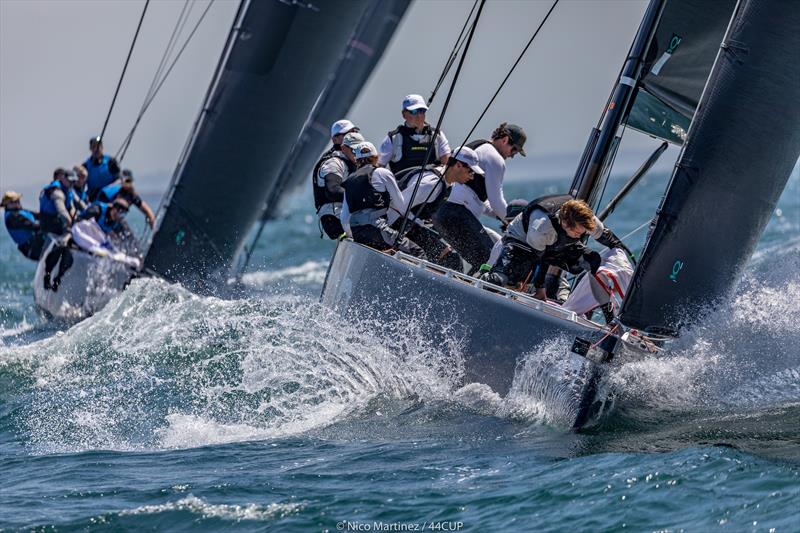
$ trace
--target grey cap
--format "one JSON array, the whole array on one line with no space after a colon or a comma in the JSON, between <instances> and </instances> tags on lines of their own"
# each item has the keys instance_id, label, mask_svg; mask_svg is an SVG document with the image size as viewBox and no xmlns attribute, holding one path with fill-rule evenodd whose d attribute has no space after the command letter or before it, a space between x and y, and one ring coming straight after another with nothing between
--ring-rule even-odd
<instances>
[{"instance_id":1,"label":"grey cap","mask_svg":"<svg viewBox=\"0 0 800 533\"><path fill-rule=\"evenodd\" d=\"M360 133L356 132L350 132L345 135L343 139L342 144L352 149L354 149L356 145L365 142L366 139Z\"/></svg>"}]
</instances>

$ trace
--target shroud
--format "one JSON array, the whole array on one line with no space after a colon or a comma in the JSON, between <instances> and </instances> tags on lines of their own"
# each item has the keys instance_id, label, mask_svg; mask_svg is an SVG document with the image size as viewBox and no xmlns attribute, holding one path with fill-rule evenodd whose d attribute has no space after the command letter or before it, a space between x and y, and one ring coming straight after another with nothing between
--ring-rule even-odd
<instances>
[{"instance_id":1,"label":"shroud","mask_svg":"<svg viewBox=\"0 0 800 533\"><path fill-rule=\"evenodd\" d=\"M366 4L366 0L330 0L308 3L262 0L247 2L234 23L233 35L225 49L184 156L179 163L145 258L145 269L197 292L214 292L226 279L235 257L253 222L257 220L266 200L281 177L279 171L311 108L324 87Z\"/></svg>"},{"instance_id":2,"label":"shroud","mask_svg":"<svg viewBox=\"0 0 800 533\"><path fill-rule=\"evenodd\" d=\"M709 78L667 191L658 211L620 315L623 324L648 331L671 333L698 316L698 311L729 292L734 287L772 214L800 153L800 65L796 58L800 47L800 2L763 2L756 0L743 0L734 15Z\"/></svg>"}]
</instances>

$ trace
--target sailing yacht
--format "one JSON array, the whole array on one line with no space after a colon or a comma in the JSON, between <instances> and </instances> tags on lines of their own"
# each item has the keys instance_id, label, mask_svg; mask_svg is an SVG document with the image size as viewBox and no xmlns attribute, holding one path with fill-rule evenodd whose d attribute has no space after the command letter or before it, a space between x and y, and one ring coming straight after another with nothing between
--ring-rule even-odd
<instances>
[{"instance_id":1,"label":"sailing yacht","mask_svg":"<svg viewBox=\"0 0 800 533\"><path fill-rule=\"evenodd\" d=\"M567 365L549 374L546 360L541 376L568 406L566 415L575 429L597 422L610 403L600 382L610 366L650 355L734 288L771 215L800 154L800 99L800 2L761 2L757 0L651 0L597 126L592 131L569 191L576 198L585 200L597 211L600 193L610 172L623 131L626 127L682 147L663 200L651 221L649 234L628 290L614 318L608 324L596 323L565 309L401 253L381 253L346 239L339 242L331 261L320 300L350 320L366 320L395 335L411 324L429 339L456 342L464 362L464 383L483 383L502 396L510 391L519 364L552 345L565 346L561 359Z\"/></svg>"}]
</instances>

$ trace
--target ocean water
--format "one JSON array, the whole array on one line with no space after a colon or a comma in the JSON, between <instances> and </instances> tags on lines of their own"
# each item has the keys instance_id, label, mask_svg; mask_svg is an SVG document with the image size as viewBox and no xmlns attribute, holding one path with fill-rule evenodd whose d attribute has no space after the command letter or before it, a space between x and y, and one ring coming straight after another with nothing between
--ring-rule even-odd
<instances>
[{"instance_id":1,"label":"ocean water","mask_svg":"<svg viewBox=\"0 0 800 533\"><path fill-rule=\"evenodd\" d=\"M344 323L317 302L333 244L320 238L307 190L291 198L283 216L268 226L243 281L248 295L230 300L198 296L157 279L138 280L97 314L75 325L51 323L39 316L32 301L33 264L20 256L3 230L0 246L0 529L72 530L433 531L800 531L800 179L794 174L736 293L707 319L685 334L666 358L623 365L609 379L620 395L612 412L593 429L576 433L563 426L546 405L525 393L523 365L513 394L503 400L479 384L460 385L458 354L416 336L412 321L404 338L380 338L366 324ZM668 176L649 176L607 222L621 236L649 220ZM527 198L560 190L556 181L507 184L507 196ZM626 239L634 249L642 246L645 229ZM532 347L543 355L559 346ZM609 184L609 197L621 180Z\"/></svg>"}]
</instances>

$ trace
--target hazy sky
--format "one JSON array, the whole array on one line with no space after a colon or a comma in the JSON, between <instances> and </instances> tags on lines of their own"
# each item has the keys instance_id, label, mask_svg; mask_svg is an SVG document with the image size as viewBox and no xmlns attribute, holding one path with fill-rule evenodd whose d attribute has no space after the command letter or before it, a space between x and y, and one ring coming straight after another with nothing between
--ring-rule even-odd
<instances>
[{"instance_id":1,"label":"hazy sky","mask_svg":"<svg viewBox=\"0 0 800 533\"><path fill-rule=\"evenodd\" d=\"M0 187L36 191L49 180L56 165L73 165L88 156L88 139L100 131L145 1L141 0L81 1L59 0L0 0ZM597 121L646 6L646 0L561 1L474 136L485 136L501 121L517 122L529 132L528 160L509 164L509 175L546 175L554 166L571 174L589 131ZM400 121L400 101L405 94L415 92L428 97L472 2L468 0L418 0L411 6L385 56L348 115L375 143ZM149 189L166 186L202 100L239 2L216 0L187 50L142 121L123 165L131 168ZM550 6L550 0L488 0L443 126L453 146L460 143ZM105 138L106 150L113 154L132 125L184 2L177 0L153 0L150 6ZM638 153L657 143L633 133L626 135L626 147ZM201 0L194 3L181 43L209 2ZM434 123L446 95L444 86L432 108L428 119Z\"/></svg>"}]
</instances>

